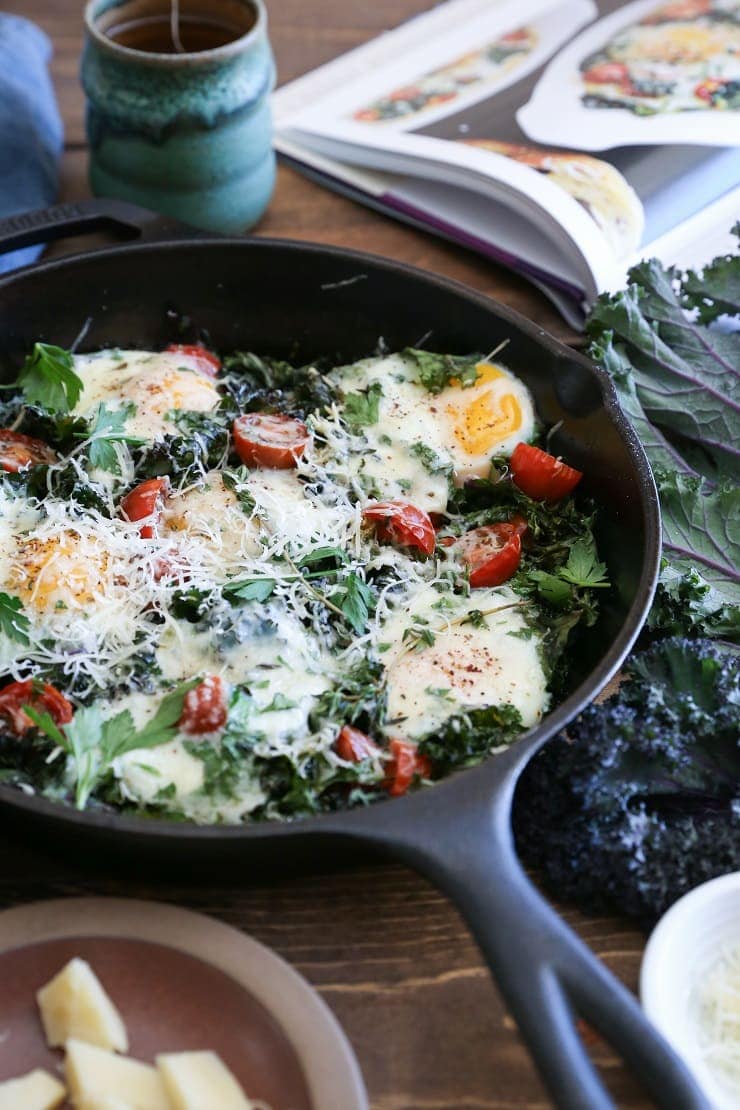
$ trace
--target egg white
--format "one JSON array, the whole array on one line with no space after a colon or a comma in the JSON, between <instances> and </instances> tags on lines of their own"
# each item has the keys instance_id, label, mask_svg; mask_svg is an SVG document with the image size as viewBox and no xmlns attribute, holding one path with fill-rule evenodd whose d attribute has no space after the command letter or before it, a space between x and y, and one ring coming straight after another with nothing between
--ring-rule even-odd
<instances>
[{"instance_id":1,"label":"egg white","mask_svg":"<svg viewBox=\"0 0 740 1110\"><path fill-rule=\"evenodd\" d=\"M198 370L196 361L185 354L177 352L153 352L122 350L74 356L74 370L83 382L83 390L73 411L75 415L91 419L101 403L114 410L133 404L134 410L125 423L126 433L152 441L177 431L177 426L167 415L173 410L209 412L219 403L220 396L213 380Z\"/></svg>"},{"instance_id":2,"label":"egg white","mask_svg":"<svg viewBox=\"0 0 740 1110\"><path fill-rule=\"evenodd\" d=\"M380 629L380 640L388 646L382 656L386 669L388 692L386 734L416 740L432 732L451 717L465 711L509 703L520 712L524 727L536 725L547 708L549 697L540 652L540 637L527 627L516 593L506 587L473 590L467 598L441 593L432 586L423 586L402 599ZM464 620L474 609L486 614L482 625L476 626ZM415 633L420 629L432 633L433 643L425 646ZM446 602L440 609L440 598Z\"/></svg>"},{"instance_id":3,"label":"egg white","mask_svg":"<svg viewBox=\"0 0 740 1110\"><path fill-rule=\"evenodd\" d=\"M503 366L484 361L478 364L478 379L473 385L451 384L437 394L431 394L419 380L414 362L401 354L361 361L335 372L335 378L346 395L360 392L377 383L381 388L377 422L360 428L351 449L352 467L362 487L370 497L407 500L429 512L444 512L447 506L450 478L457 486L472 478L488 477L493 456L510 455L517 443L533 438L535 427L534 405L526 387Z\"/></svg>"}]
</instances>

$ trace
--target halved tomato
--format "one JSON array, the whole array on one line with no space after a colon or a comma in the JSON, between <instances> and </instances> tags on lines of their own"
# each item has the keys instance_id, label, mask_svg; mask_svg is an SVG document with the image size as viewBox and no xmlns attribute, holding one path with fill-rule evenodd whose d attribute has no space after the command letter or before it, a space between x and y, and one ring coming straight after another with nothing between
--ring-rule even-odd
<instances>
[{"instance_id":1,"label":"halved tomato","mask_svg":"<svg viewBox=\"0 0 740 1110\"><path fill-rule=\"evenodd\" d=\"M202 373L214 378L218 374L221 368L221 361L217 356L201 345L171 344L166 348L166 352L185 355L196 362L196 368Z\"/></svg>"},{"instance_id":2,"label":"halved tomato","mask_svg":"<svg viewBox=\"0 0 740 1110\"><path fill-rule=\"evenodd\" d=\"M343 759L349 762L357 762L378 755L381 749L366 733L346 724L339 733L334 745L335 752Z\"/></svg>"},{"instance_id":3,"label":"halved tomato","mask_svg":"<svg viewBox=\"0 0 740 1110\"><path fill-rule=\"evenodd\" d=\"M187 693L184 700L182 713L178 723L182 731L191 734L202 734L215 732L223 728L227 719L227 686L219 675L207 675L202 682Z\"/></svg>"},{"instance_id":4,"label":"halved tomato","mask_svg":"<svg viewBox=\"0 0 740 1110\"><path fill-rule=\"evenodd\" d=\"M630 76L628 67L623 63L607 61L596 64L583 73L583 79L586 83L625 85L630 83Z\"/></svg>"},{"instance_id":5,"label":"halved tomato","mask_svg":"<svg viewBox=\"0 0 740 1110\"><path fill-rule=\"evenodd\" d=\"M509 522L502 522L473 529L462 536L455 545L459 558L470 567L469 581L472 588L499 586L509 580L517 570L521 559L522 537L527 529L527 524L523 517L516 516Z\"/></svg>"},{"instance_id":6,"label":"halved tomato","mask_svg":"<svg viewBox=\"0 0 740 1110\"><path fill-rule=\"evenodd\" d=\"M11 683L0 690L0 717L5 718L14 733L20 737L33 726L32 719L23 711L26 705L41 713L47 712L58 726L71 722L73 715L73 707L66 697L52 685L36 683L31 679Z\"/></svg>"},{"instance_id":7,"label":"halved tomato","mask_svg":"<svg viewBox=\"0 0 740 1110\"><path fill-rule=\"evenodd\" d=\"M533 499L554 502L561 500L577 486L583 476L582 472L569 466L554 456L532 445L519 443L511 455L510 464L513 481L523 492Z\"/></svg>"},{"instance_id":8,"label":"halved tomato","mask_svg":"<svg viewBox=\"0 0 740 1110\"><path fill-rule=\"evenodd\" d=\"M726 82L713 78L708 78L695 86L694 91L694 96L711 104L716 95L723 87Z\"/></svg>"},{"instance_id":9,"label":"halved tomato","mask_svg":"<svg viewBox=\"0 0 740 1110\"><path fill-rule=\"evenodd\" d=\"M305 424L299 420L284 414L269 414L256 412L243 414L233 422L232 432L236 451L243 463L248 466L275 469L294 468L310 442L311 436Z\"/></svg>"},{"instance_id":10,"label":"halved tomato","mask_svg":"<svg viewBox=\"0 0 740 1110\"><path fill-rule=\"evenodd\" d=\"M416 778L429 778L432 773L432 764L429 757L419 753L415 743L398 739L393 739L388 746L392 757L386 766L386 778L384 784L389 794L395 797L405 794Z\"/></svg>"},{"instance_id":11,"label":"halved tomato","mask_svg":"<svg viewBox=\"0 0 740 1110\"><path fill-rule=\"evenodd\" d=\"M121 509L125 518L132 522L157 517L152 523L142 525L140 529L141 538L149 539L154 536L155 525L158 521L162 502L166 496L169 489L169 481L168 477L148 479L131 490L121 501Z\"/></svg>"},{"instance_id":12,"label":"halved tomato","mask_svg":"<svg viewBox=\"0 0 740 1110\"><path fill-rule=\"evenodd\" d=\"M363 520L374 523L378 541L419 549L427 555L433 554L436 542L436 536L434 526L428 513L410 503L402 501L370 502L362 511Z\"/></svg>"},{"instance_id":13,"label":"halved tomato","mask_svg":"<svg viewBox=\"0 0 740 1110\"><path fill-rule=\"evenodd\" d=\"M56 462L58 457L56 452L48 445L40 440L9 429L0 429L0 469L10 472L18 472L28 467L43 464L52 464Z\"/></svg>"}]
</instances>

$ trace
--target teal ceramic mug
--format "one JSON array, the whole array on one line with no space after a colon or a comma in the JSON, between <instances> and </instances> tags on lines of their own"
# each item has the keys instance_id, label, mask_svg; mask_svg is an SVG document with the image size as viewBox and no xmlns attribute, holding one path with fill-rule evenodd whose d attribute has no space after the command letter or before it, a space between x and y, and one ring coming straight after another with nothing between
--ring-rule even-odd
<instances>
[{"instance_id":1,"label":"teal ceramic mug","mask_svg":"<svg viewBox=\"0 0 740 1110\"><path fill-rule=\"evenodd\" d=\"M87 128L90 147L90 185L96 195L116 197L168 214L203 229L230 234L239 233L255 224L267 206L274 187L275 171L269 99L276 75L267 32L267 16L261 0L90 0L84 13L87 33L80 74L87 98Z\"/></svg>"}]
</instances>

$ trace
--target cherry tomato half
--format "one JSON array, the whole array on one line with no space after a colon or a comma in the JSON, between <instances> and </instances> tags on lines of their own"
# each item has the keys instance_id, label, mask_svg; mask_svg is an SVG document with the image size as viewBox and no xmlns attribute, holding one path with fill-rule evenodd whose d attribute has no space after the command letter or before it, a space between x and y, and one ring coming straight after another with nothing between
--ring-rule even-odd
<instances>
[{"instance_id":1,"label":"cherry tomato half","mask_svg":"<svg viewBox=\"0 0 740 1110\"><path fill-rule=\"evenodd\" d=\"M513 481L523 492L533 499L551 502L559 501L572 492L583 476L581 472L569 466L554 456L530 444L518 443L511 456L510 463Z\"/></svg>"},{"instance_id":2,"label":"cherry tomato half","mask_svg":"<svg viewBox=\"0 0 740 1110\"><path fill-rule=\"evenodd\" d=\"M522 517L516 517L510 522L503 522L474 529L463 535L456 545L460 558L470 567L470 584L473 588L498 586L509 580L517 570L521 559L522 543L522 536L528 526Z\"/></svg>"},{"instance_id":3,"label":"cherry tomato half","mask_svg":"<svg viewBox=\"0 0 740 1110\"><path fill-rule=\"evenodd\" d=\"M297 459L302 456L311 439L310 433L304 423L285 414L270 414L254 412L242 415L234 421L232 429L236 451L243 463L248 466L275 469L288 469L296 466Z\"/></svg>"},{"instance_id":4,"label":"cherry tomato half","mask_svg":"<svg viewBox=\"0 0 740 1110\"><path fill-rule=\"evenodd\" d=\"M378 755L381 749L366 733L346 724L339 733L334 745L335 752L343 759L349 762L357 762Z\"/></svg>"},{"instance_id":5,"label":"cherry tomato half","mask_svg":"<svg viewBox=\"0 0 740 1110\"><path fill-rule=\"evenodd\" d=\"M227 686L218 675L208 675L202 682L187 693L184 700L182 713L178 723L182 731L191 734L202 734L215 732L223 728L227 719Z\"/></svg>"},{"instance_id":6,"label":"cherry tomato half","mask_svg":"<svg viewBox=\"0 0 740 1110\"><path fill-rule=\"evenodd\" d=\"M392 797L400 796L406 793L416 777L429 778L432 772L432 763L428 756L418 753L416 744L398 739L392 739L389 746L391 759L386 766L386 774L385 785L388 792Z\"/></svg>"},{"instance_id":7,"label":"cherry tomato half","mask_svg":"<svg viewBox=\"0 0 740 1110\"><path fill-rule=\"evenodd\" d=\"M585 82L597 84L609 84L624 85L630 83L630 77L628 68L625 64L617 62L601 62L587 70L583 76Z\"/></svg>"},{"instance_id":8,"label":"cherry tomato half","mask_svg":"<svg viewBox=\"0 0 740 1110\"><path fill-rule=\"evenodd\" d=\"M150 479L143 482L130 491L121 501L121 509L125 518L132 522L154 517L158 518L162 500L167 494L169 487L169 479L164 477ZM140 534L143 539L153 538L156 520L151 523L142 525L140 529Z\"/></svg>"},{"instance_id":9,"label":"cherry tomato half","mask_svg":"<svg viewBox=\"0 0 740 1110\"><path fill-rule=\"evenodd\" d=\"M166 349L167 353L181 354L195 361L197 370L210 377L215 377L221 369L221 363L218 357L201 345L171 344Z\"/></svg>"},{"instance_id":10,"label":"cherry tomato half","mask_svg":"<svg viewBox=\"0 0 740 1110\"><path fill-rule=\"evenodd\" d=\"M694 95L698 98L703 100L711 104L715 96L723 88L724 82L717 79L710 78L703 81L696 85L694 89Z\"/></svg>"},{"instance_id":11,"label":"cherry tomato half","mask_svg":"<svg viewBox=\"0 0 740 1110\"><path fill-rule=\"evenodd\" d=\"M40 713L47 712L58 726L71 722L73 715L73 707L64 695L51 684L38 684L29 679L11 683L0 690L0 718L4 718L16 735L21 736L34 725L31 719L24 711L24 706L29 706Z\"/></svg>"},{"instance_id":12,"label":"cherry tomato half","mask_svg":"<svg viewBox=\"0 0 740 1110\"><path fill-rule=\"evenodd\" d=\"M428 513L407 502L399 501L369 503L364 509L362 515L364 520L374 524L377 538L380 542L416 548L428 555L434 554L436 540L435 529Z\"/></svg>"},{"instance_id":13,"label":"cherry tomato half","mask_svg":"<svg viewBox=\"0 0 740 1110\"><path fill-rule=\"evenodd\" d=\"M0 429L0 469L10 472L18 472L28 467L43 464L52 464L57 461L57 455L55 451L41 440L14 431L10 429Z\"/></svg>"}]
</instances>

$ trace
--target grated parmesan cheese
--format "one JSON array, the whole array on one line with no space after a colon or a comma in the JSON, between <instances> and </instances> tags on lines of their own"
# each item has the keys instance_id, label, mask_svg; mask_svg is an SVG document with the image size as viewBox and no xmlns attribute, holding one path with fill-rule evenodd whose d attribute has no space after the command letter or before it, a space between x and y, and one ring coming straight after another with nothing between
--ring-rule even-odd
<instances>
[{"instance_id":1,"label":"grated parmesan cheese","mask_svg":"<svg viewBox=\"0 0 740 1110\"><path fill-rule=\"evenodd\" d=\"M740 940L734 946L726 945L699 984L695 986L692 999L696 1025L698 1046L701 1057L723 1087L740 1101Z\"/></svg>"}]
</instances>

